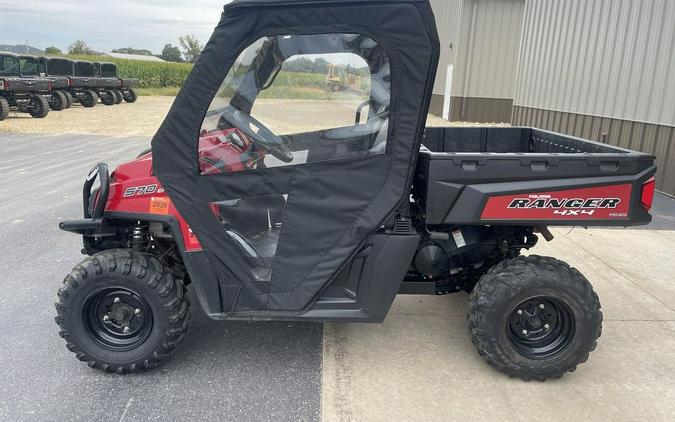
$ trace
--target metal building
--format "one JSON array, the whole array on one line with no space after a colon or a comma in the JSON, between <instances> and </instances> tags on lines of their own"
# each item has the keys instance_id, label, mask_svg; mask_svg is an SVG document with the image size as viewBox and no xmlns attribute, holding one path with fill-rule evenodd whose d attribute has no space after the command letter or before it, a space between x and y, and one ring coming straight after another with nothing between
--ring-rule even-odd
<instances>
[{"instance_id":1,"label":"metal building","mask_svg":"<svg viewBox=\"0 0 675 422\"><path fill-rule=\"evenodd\" d=\"M431 108L432 113L454 120L461 120L491 122L509 122L511 118L518 60L518 56L525 0L429 0L436 15L441 47L441 55Z\"/></svg>"},{"instance_id":2,"label":"metal building","mask_svg":"<svg viewBox=\"0 0 675 422\"><path fill-rule=\"evenodd\" d=\"M658 164L657 189L675 196L675 0L432 0L442 41L442 56L431 111L452 120L507 121L517 125L531 125L654 154ZM453 65L453 75L447 78L448 65Z\"/></svg>"}]
</instances>

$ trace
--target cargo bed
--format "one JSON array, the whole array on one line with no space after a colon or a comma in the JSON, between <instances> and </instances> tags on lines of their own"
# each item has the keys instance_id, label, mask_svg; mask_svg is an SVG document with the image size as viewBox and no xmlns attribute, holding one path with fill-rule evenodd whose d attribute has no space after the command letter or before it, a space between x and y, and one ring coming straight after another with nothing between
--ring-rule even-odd
<instances>
[{"instance_id":1,"label":"cargo bed","mask_svg":"<svg viewBox=\"0 0 675 422\"><path fill-rule=\"evenodd\" d=\"M428 127L425 132L417 168L414 196L423 209L427 225L456 224L499 224L616 225L622 226L649 223L648 206L640 206L643 184L652 189L649 183L656 171L653 156L587 140L528 127L476 128Z\"/></svg>"}]
</instances>

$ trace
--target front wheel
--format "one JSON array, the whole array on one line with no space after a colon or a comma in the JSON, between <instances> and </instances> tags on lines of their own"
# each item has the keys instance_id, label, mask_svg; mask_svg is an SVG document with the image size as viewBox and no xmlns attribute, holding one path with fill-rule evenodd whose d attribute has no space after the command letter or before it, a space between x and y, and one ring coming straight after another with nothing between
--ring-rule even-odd
<instances>
[{"instance_id":1,"label":"front wheel","mask_svg":"<svg viewBox=\"0 0 675 422\"><path fill-rule=\"evenodd\" d=\"M84 90L80 99L80 103L83 107L87 108L91 108L95 106L97 104L98 100L98 94L93 90Z\"/></svg>"},{"instance_id":2,"label":"front wheel","mask_svg":"<svg viewBox=\"0 0 675 422\"><path fill-rule=\"evenodd\" d=\"M67 108L68 104L68 101L64 93L60 91L53 91L50 97L49 102L49 106L51 110L57 111L61 111Z\"/></svg>"},{"instance_id":3,"label":"front wheel","mask_svg":"<svg viewBox=\"0 0 675 422\"><path fill-rule=\"evenodd\" d=\"M111 106L115 104L116 102L116 96L113 90L107 90L103 92L103 93L100 97L102 103L107 106Z\"/></svg>"},{"instance_id":4,"label":"front wheel","mask_svg":"<svg viewBox=\"0 0 675 422\"><path fill-rule=\"evenodd\" d=\"M6 98L2 97L0 97L0 121L6 120L9 115L10 109L9 103Z\"/></svg>"},{"instance_id":5,"label":"front wheel","mask_svg":"<svg viewBox=\"0 0 675 422\"><path fill-rule=\"evenodd\" d=\"M33 95L30 100L28 108L28 113L34 118L44 118L48 115L50 110L48 100L41 95Z\"/></svg>"},{"instance_id":6,"label":"front wheel","mask_svg":"<svg viewBox=\"0 0 675 422\"><path fill-rule=\"evenodd\" d=\"M577 270L554 258L533 255L503 261L492 268L480 279L471 294L468 322L470 336L479 353L490 365L512 377L542 380L561 377L564 373L574 371L578 365L586 361L590 352L595 349L597 339L601 333L602 315L598 298L587 279Z\"/></svg>"},{"instance_id":7,"label":"front wheel","mask_svg":"<svg viewBox=\"0 0 675 422\"><path fill-rule=\"evenodd\" d=\"M162 267L157 259L149 255L121 249L100 252L82 261L64 280L64 285L58 292L56 321L60 328L60 334L65 340L68 349L91 367L108 372L127 373L154 367L171 354L177 345L184 337L190 315L190 306L183 283Z\"/></svg>"},{"instance_id":8,"label":"front wheel","mask_svg":"<svg viewBox=\"0 0 675 422\"><path fill-rule=\"evenodd\" d=\"M132 89L128 89L124 94L124 98L125 102L130 103L135 103L137 100L137 93Z\"/></svg>"}]
</instances>

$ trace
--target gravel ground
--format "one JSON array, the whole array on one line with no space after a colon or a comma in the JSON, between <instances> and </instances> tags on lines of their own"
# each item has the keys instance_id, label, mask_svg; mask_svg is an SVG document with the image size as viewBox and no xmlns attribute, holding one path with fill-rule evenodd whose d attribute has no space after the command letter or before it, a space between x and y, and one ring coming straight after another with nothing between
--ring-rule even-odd
<instances>
[{"instance_id":1,"label":"gravel ground","mask_svg":"<svg viewBox=\"0 0 675 422\"><path fill-rule=\"evenodd\" d=\"M52 112L44 119L33 119L28 114L11 112L8 119L0 123L0 133L71 134L89 134L115 136L153 136L164 119L173 102L174 97L150 96L142 96L133 104L123 103L119 105L107 107L99 103L95 108L87 109L75 104L71 109L60 112ZM357 103L341 101L293 100L259 100L254 111L255 116L277 133L301 132L305 130L322 129L352 124ZM490 124L463 122L450 122L430 115L427 121L428 126L441 126L494 125Z\"/></svg>"}]
</instances>

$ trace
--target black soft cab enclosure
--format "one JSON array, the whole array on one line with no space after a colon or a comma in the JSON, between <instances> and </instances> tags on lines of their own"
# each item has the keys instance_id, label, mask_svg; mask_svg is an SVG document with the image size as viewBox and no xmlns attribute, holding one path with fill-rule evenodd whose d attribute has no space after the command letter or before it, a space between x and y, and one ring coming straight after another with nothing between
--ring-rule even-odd
<instances>
[{"instance_id":1,"label":"black soft cab enclosure","mask_svg":"<svg viewBox=\"0 0 675 422\"><path fill-rule=\"evenodd\" d=\"M419 235L391 236L382 227L393 227L399 206L407 207L413 169L428 108L428 95L434 78L439 49L433 14L427 1L388 1L384 8L379 1L281 1L239 0L227 5L220 22L152 143L154 172L202 244L204 251L190 255L196 270L193 279L200 278L198 294L209 314L233 316L297 315L382 320L399 287L389 277L401 277L415 251ZM199 155L201 134L236 127L265 148L275 160L245 171L242 165L205 167ZM352 88L343 90L330 107L316 112L317 101L284 100L291 92L273 94L275 89L286 89L292 79L301 77L297 69L325 69L332 64L344 66L352 72ZM344 286L340 289L343 306L333 311L334 303L316 301L357 253L363 257L354 273L367 271L374 294L344 297ZM269 213L270 236L241 239L243 229L228 227L229 215L245 205ZM336 119L335 125L318 125L310 118L331 115L343 103L350 103L349 120ZM307 74L316 89L299 92L309 98L327 98L324 76ZM288 111L287 117L275 116L265 121L276 125L273 130L252 116L270 107ZM285 118L298 120L296 127L307 127L307 131L286 130ZM292 112L291 108L305 105L305 111Z\"/></svg>"}]
</instances>

